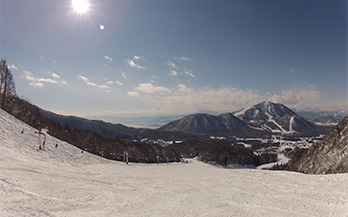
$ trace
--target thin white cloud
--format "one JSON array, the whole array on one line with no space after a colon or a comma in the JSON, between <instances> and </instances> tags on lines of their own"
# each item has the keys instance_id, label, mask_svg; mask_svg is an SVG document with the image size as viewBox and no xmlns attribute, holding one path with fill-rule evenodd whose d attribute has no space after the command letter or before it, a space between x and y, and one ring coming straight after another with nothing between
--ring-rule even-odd
<instances>
[{"instance_id":1,"label":"thin white cloud","mask_svg":"<svg viewBox=\"0 0 348 217\"><path fill-rule=\"evenodd\" d=\"M12 64L8 66L9 69L13 69L18 70L18 67L13 64Z\"/></svg>"},{"instance_id":2,"label":"thin white cloud","mask_svg":"<svg viewBox=\"0 0 348 217\"><path fill-rule=\"evenodd\" d=\"M143 66L136 62L140 61L144 61L144 57L142 56L134 56L133 59L127 59L125 60L128 65L133 68L142 69L147 69L147 67L145 66Z\"/></svg>"},{"instance_id":3,"label":"thin white cloud","mask_svg":"<svg viewBox=\"0 0 348 217\"><path fill-rule=\"evenodd\" d=\"M116 82L116 84L121 86L124 84L122 82L118 81L108 81L107 84L115 84Z\"/></svg>"},{"instance_id":4,"label":"thin white cloud","mask_svg":"<svg viewBox=\"0 0 348 217\"><path fill-rule=\"evenodd\" d=\"M323 109L334 110L342 108L346 111L347 107L347 101L324 101L321 97L319 90L313 85L309 85L301 90L285 90L278 95L271 95L268 93L261 94L253 90L228 87L214 88L208 87L195 89L184 84L179 84L177 87L169 89L172 91L161 94L147 94L135 89L126 93L128 94L126 95L134 97L133 100L137 100L141 104L135 109L106 111L110 114L140 116L147 115L156 115L160 114L164 115L173 114L184 114L193 113L202 110L209 110L221 113L226 112L233 112L241 109L261 102L267 100L272 100L279 103L283 103L291 109L304 107L295 107L300 104L296 102L302 102L306 99L313 97L315 100L308 102L308 108L319 108L318 105L321 106L326 105L329 107L319 107ZM295 98L292 95L301 95L301 97ZM151 88L142 88L146 90Z\"/></svg>"},{"instance_id":5,"label":"thin white cloud","mask_svg":"<svg viewBox=\"0 0 348 217\"><path fill-rule=\"evenodd\" d=\"M58 74L48 71L47 72L50 76L54 78L58 78L59 80L60 76Z\"/></svg>"},{"instance_id":6,"label":"thin white cloud","mask_svg":"<svg viewBox=\"0 0 348 217\"><path fill-rule=\"evenodd\" d=\"M296 72L296 69L294 68L292 68L288 71L292 73Z\"/></svg>"},{"instance_id":7,"label":"thin white cloud","mask_svg":"<svg viewBox=\"0 0 348 217\"><path fill-rule=\"evenodd\" d=\"M178 90L179 92L188 93L193 91L193 89L188 87L184 84L179 84L178 86L177 84Z\"/></svg>"},{"instance_id":8,"label":"thin white cloud","mask_svg":"<svg viewBox=\"0 0 348 217\"><path fill-rule=\"evenodd\" d=\"M109 56L104 56L104 59L108 61L113 62L113 59Z\"/></svg>"},{"instance_id":9,"label":"thin white cloud","mask_svg":"<svg viewBox=\"0 0 348 217\"><path fill-rule=\"evenodd\" d=\"M136 60L144 60L144 57L142 56L134 56L133 59Z\"/></svg>"},{"instance_id":10,"label":"thin white cloud","mask_svg":"<svg viewBox=\"0 0 348 217\"><path fill-rule=\"evenodd\" d=\"M184 69L184 74L187 76L191 76L189 77L195 78L196 77L193 72L193 70L185 68Z\"/></svg>"},{"instance_id":11,"label":"thin white cloud","mask_svg":"<svg viewBox=\"0 0 348 217\"><path fill-rule=\"evenodd\" d=\"M150 82L146 83L142 83L138 85L140 86L133 88L136 90L140 92L147 93L147 94L160 93L158 94L170 93L171 91L167 88L163 86L155 86Z\"/></svg>"},{"instance_id":12,"label":"thin white cloud","mask_svg":"<svg viewBox=\"0 0 348 217\"><path fill-rule=\"evenodd\" d=\"M196 77L192 69L187 68L185 63L182 63L182 61L187 61L191 59L185 57L181 57L179 58L174 58L177 60L181 60L177 63L173 62L175 61L169 60L164 63L163 63L170 71L168 74L168 75L173 77L181 75L182 76L190 77L194 78Z\"/></svg>"},{"instance_id":13,"label":"thin white cloud","mask_svg":"<svg viewBox=\"0 0 348 217\"><path fill-rule=\"evenodd\" d=\"M170 68L174 68L173 69L177 68L176 64L172 61L169 60L163 64Z\"/></svg>"},{"instance_id":14,"label":"thin white cloud","mask_svg":"<svg viewBox=\"0 0 348 217\"><path fill-rule=\"evenodd\" d=\"M56 64L59 62L55 60L52 62Z\"/></svg>"},{"instance_id":15,"label":"thin white cloud","mask_svg":"<svg viewBox=\"0 0 348 217\"><path fill-rule=\"evenodd\" d=\"M122 75L123 78L127 78L127 76L126 72L123 72Z\"/></svg>"},{"instance_id":16,"label":"thin white cloud","mask_svg":"<svg viewBox=\"0 0 348 217\"><path fill-rule=\"evenodd\" d=\"M135 63L135 61L130 59L126 59L126 63L131 67L134 68L143 69L147 69L147 67L145 66L143 66L139 64Z\"/></svg>"},{"instance_id":17,"label":"thin white cloud","mask_svg":"<svg viewBox=\"0 0 348 217\"><path fill-rule=\"evenodd\" d=\"M145 95L147 96L137 98L145 104L150 105L154 108L161 108L158 110L147 111L153 114L161 113L166 114L176 114L193 113L202 110L210 110L220 112L235 111L244 107L258 103L267 99L267 97L250 90L243 90L236 88L227 87L216 89L207 87L198 89L194 89L183 84L179 84L176 89L169 91L169 89L160 95L152 94ZM139 97L139 92L153 93L151 83L146 83L146 85L140 85L129 95L133 94Z\"/></svg>"},{"instance_id":18,"label":"thin white cloud","mask_svg":"<svg viewBox=\"0 0 348 217\"><path fill-rule=\"evenodd\" d=\"M106 85L98 84L97 84L93 82L89 81L89 79L81 75L76 76L79 78L87 84L87 85L99 88L100 89L107 91L105 92L110 92L110 87Z\"/></svg>"},{"instance_id":19,"label":"thin white cloud","mask_svg":"<svg viewBox=\"0 0 348 217\"><path fill-rule=\"evenodd\" d=\"M44 86L45 85L41 82L30 82L29 85L35 88L40 88Z\"/></svg>"},{"instance_id":20,"label":"thin white cloud","mask_svg":"<svg viewBox=\"0 0 348 217\"><path fill-rule=\"evenodd\" d=\"M115 81L115 83L121 86L123 85L123 83L119 81Z\"/></svg>"},{"instance_id":21,"label":"thin white cloud","mask_svg":"<svg viewBox=\"0 0 348 217\"><path fill-rule=\"evenodd\" d=\"M299 90L298 88L297 90L291 89L282 91L282 93L278 95L274 95L270 97L270 101L271 101L284 104L292 108L300 109L313 108L318 107L321 102L322 96L321 94L315 85L309 84L307 88Z\"/></svg>"},{"instance_id":22,"label":"thin white cloud","mask_svg":"<svg viewBox=\"0 0 348 217\"><path fill-rule=\"evenodd\" d=\"M182 61L188 61L192 59L190 58L188 58L184 56L177 58Z\"/></svg>"},{"instance_id":23,"label":"thin white cloud","mask_svg":"<svg viewBox=\"0 0 348 217\"><path fill-rule=\"evenodd\" d=\"M174 70L171 70L169 74L169 75L174 77L177 76L178 76L178 72Z\"/></svg>"},{"instance_id":24,"label":"thin white cloud","mask_svg":"<svg viewBox=\"0 0 348 217\"><path fill-rule=\"evenodd\" d=\"M134 97L139 97L139 93L136 91L130 91L126 93L128 94L127 95Z\"/></svg>"},{"instance_id":25,"label":"thin white cloud","mask_svg":"<svg viewBox=\"0 0 348 217\"><path fill-rule=\"evenodd\" d=\"M278 94L271 95L267 93L261 94L256 91L250 90L245 90L231 87L213 88L208 87L196 89L189 87L184 84L180 84L175 88L170 91L165 91L158 95L152 93L155 93L152 83L146 83L140 85L127 95L139 96L137 98L145 104L154 108L160 108L160 110L154 109L148 111L148 114L156 114L160 113L165 114L176 114L193 113L202 110L209 110L219 112L233 112L248 106L254 105L263 101L267 100L283 104L292 109L305 109L309 110L322 108L320 109L334 110L346 108L346 102L323 100L322 95L315 85L309 85L303 89L293 89L285 90ZM140 93L147 93L146 97L139 97Z\"/></svg>"},{"instance_id":26,"label":"thin white cloud","mask_svg":"<svg viewBox=\"0 0 348 217\"><path fill-rule=\"evenodd\" d=\"M32 72L26 71L24 71L24 76L21 76L25 79L31 82L28 84L33 87L43 87L44 85L44 83L59 84L65 85L68 83L65 81L58 80L54 79L46 78L35 77Z\"/></svg>"}]
</instances>

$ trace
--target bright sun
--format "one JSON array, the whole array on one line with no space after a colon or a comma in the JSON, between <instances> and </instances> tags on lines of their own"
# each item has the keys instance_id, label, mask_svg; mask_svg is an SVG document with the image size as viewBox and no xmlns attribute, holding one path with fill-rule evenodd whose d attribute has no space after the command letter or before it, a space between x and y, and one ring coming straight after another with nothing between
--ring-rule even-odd
<instances>
[{"instance_id":1,"label":"bright sun","mask_svg":"<svg viewBox=\"0 0 348 217\"><path fill-rule=\"evenodd\" d=\"M89 2L86 0L71 0L73 7L76 12L82 14L80 13L84 13L87 12L90 6Z\"/></svg>"}]
</instances>

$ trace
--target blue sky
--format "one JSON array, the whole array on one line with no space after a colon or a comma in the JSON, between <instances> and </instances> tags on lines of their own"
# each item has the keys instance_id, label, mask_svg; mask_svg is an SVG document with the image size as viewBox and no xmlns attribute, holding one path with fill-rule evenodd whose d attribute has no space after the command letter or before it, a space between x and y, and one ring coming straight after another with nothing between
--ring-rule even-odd
<instances>
[{"instance_id":1,"label":"blue sky","mask_svg":"<svg viewBox=\"0 0 348 217\"><path fill-rule=\"evenodd\" d=\"M15 79L17 91L20 96L45 109L60 113L87 117L110 116L129 116L127 117L193 113L199 111L231 112L267 100L282 103L294 109L347 110L347 1L343 0L332 1L312 0L199 0L179 0L175 1L159 0L89 0L90 7L87 12L80 14L75 11L70 0L1 0L1 58L5 58L10 66Z\"/></svg>"}]
</instances>

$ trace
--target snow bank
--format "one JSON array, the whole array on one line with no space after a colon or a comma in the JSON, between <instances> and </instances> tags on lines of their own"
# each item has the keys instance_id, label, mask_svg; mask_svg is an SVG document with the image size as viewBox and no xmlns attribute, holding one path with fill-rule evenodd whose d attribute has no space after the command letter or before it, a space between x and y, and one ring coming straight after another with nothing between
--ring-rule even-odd
<instances>
[{"instance_id":1,"label":"snow bank","mask_svg":"<svg viewBox=\"0 0 348 217\"><path fill-rule=\"evenodd\" d=\"M34 129L17 120L0 109L0 216L105 216L339 216L346 217L348 213L348 174L330 175L307 175L289 172L278 172L249 169L225 169L202 163L195 160L191 164L179 163L154 165L148 164L125 164L100 158L80 150L73 146L49 136L46 141L46 151L38 151L38 140ZM59 148L54 148L57 143Z\"/></svg>"}]
</instances>

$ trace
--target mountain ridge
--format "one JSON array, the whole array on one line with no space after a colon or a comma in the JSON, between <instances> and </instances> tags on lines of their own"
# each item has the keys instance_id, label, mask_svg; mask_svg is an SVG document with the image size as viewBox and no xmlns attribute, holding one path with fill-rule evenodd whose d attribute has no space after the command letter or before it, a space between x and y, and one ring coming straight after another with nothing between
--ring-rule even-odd
<instances>
[{"instance_id":1,"label":"mountain ridge","mask_svg":"<svg viewBox=\"0 0 348 217\"><path fill-rule=\"evenodd\" d=\"M319 174L340 173L344 173L348 172L348 116L347 116L336 126L319 142L315 144L296 161L291 163L289 166L290 170L292 170L309 174Z\"/></svg>"},{"instance_id":2,"label":"mountain ridge","mask_svg":"<svg viewBox=\"0 0 348 217\"><path fill-rule=\"evenodd\" d=\"M86 130L90 130L103 136L108 138L137 139L146 138L175 140L176 136L180 139L195 136L203 136L218 135L223 136L227 135L232 136L263 136L275 133L313 135L327 128L318 128L315 124L308 121L284 105L266 101L235 112L228 112L217 115L207 114L203 113L191 114L170 122L154 129L128 127L122 124L115 124L99 120L92 120L71 116L58 115L52 112L40 109L41 114L46 118L55 120L63 126L67 124L72 128L76 128Z\"/></svg>"}]
</instances>

